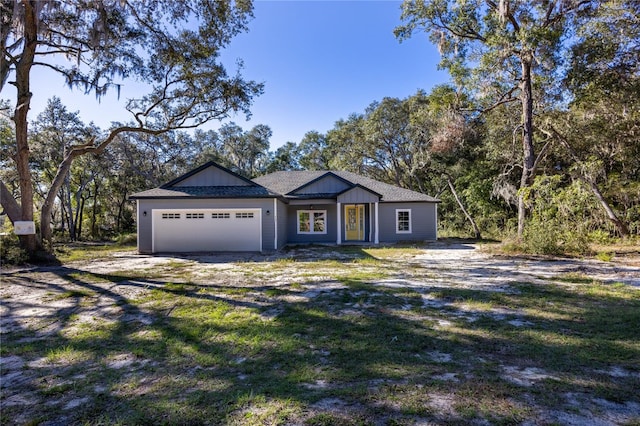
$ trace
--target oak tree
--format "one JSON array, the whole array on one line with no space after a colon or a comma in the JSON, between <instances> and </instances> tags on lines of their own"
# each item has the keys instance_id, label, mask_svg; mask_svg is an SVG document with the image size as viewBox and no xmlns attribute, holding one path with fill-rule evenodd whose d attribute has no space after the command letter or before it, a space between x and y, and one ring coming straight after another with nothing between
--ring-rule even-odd
<instances>
[{"instance_id":1,"label":"oak tree","mask_svg":"<svg viewBox=\"0 0 640 426\"><path fill-rule=\"evenodd\" d=\"M396 36L402 40L410 37L417 31L424 31L438 47L442 57L440 66L449 70L456 84L469 90L480 102L479 110L486 111L508 103L518 103L522 119L515 131L519 132L522 146L520 163L521 171L517 202L518 212L518 235L522 236L525 224L526 210L523 190L532 184L539 164L550 145L538 146L534 138L534 127L536 104L540 105L545 97L552 93L551 86L542 84L554 80L564 40L575 17L592 6L596 2L581 0L405 0L402 6L402 18L404 23L395 30Z\"/></svg>"},{"instance_id":2,"label":"oak tree","mask_svg":"<svg viewBox=\"0 0 640 426\"><path fill-rule=\"evenodd\" d=\"M247 24L252 15L251 0L98 0L94 1L70 0L55 2L35 0L3 0L0 5L0 90L4 96L9 84L15 87L14 110L11 118L15 124L15 163L19 180L19 194L13 194L0 180L1 202L11 221L34 221L34 187L30 171L29 117L32 71L38 66L65 77L69 89L78 89L87 94L92 93L99 97L111 89L123 94L122 81L143 82L150 88L142 97L128 99L126 109L131 115L131 122L115 125L106 132L69 146L59 167L49 190L57 195L74 158L87 153L101 153L110 143L129 132L159 134L173 130L197 127L212 120L221 119L236 111L248 114L252 99L263 91L261 84L243 79L239 72L230 75L220 61L219 55L234 36L247 29ZM32 254L39 246L35 235L21 236L21 245ZM52 204L44 204L41 215L49 215Z\"/></svg>"}]
</instances>

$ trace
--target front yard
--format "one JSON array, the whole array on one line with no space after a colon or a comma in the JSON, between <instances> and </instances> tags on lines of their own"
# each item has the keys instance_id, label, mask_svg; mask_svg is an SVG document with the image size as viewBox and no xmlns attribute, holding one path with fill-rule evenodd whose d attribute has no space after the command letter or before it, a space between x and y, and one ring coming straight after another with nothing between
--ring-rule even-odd
<instances>
[{"instance_id":1,"label":"front yard","mask_svg":"<svg viewBox=\"0 0 640 426\"><path fill-rule=\"evenodd\" d=\"M529 259L487 255L471 245L438 243L419 248L298 248L271 255L226 255L166 257L116 253L55 267L3 271L1 285L1 424L236 424L241 425L288 424L315 425L538 424L640 424L640 268L637 257L614 261Z\"/></svg>"}]
</instances>

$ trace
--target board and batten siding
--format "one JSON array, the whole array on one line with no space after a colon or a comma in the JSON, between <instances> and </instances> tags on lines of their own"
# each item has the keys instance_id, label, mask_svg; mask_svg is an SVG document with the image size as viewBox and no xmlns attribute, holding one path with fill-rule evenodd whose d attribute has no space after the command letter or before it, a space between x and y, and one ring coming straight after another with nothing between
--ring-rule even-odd
<instances>
[{"instance_id":1,"label":"board and batten siding","mask_svg":"<svg viewBox=\"0 0 640 426\"><path fill-rule=\"evenodd\" d=\"M359 187L356 187L341 194L337 198L337 202L345 204L363 204L374 203L379 201L379 196L371 192Z\"/></svg>"},{"instance_id":2,"label":"board and batten siding","mask_svg":"<svg viewBox=\"0 0 640 426\"><path fill-rule=\"evenodd\" d=\"M293 193L296 194L326 194L330 193L333 194L338 193L345 190L350 187L350 185L334 176L329 175L298 190Z\"/></svg>"},{"instance_id":3,"label":"board and batten siding","mask_svg":"<svg viewBox=\"0 0 640 426\"><path fill-rule=\"evenodd\" d=\"M413 240L413 241L432 240L437 240L437 203L414 203L379 203L379 238L380 242L393 242ZM396 209L411 210L411 233L396 233Z\"/></svg>"},{"instance_id":4,"label":"board and batten siding","mask_svg":"<svg viewBox=\"0 0 640 426\"><path fill-rule=\"evenodd\" d=\"M273 213L267 216L266 211L273 211L273 198L266 198L264 199L141 199L137 200L138 206L137 212L138 244L138 251L141 253L151 253L153 249L153 237L152 210L157 209L175 209L178 211L185 211L195 209L262 209L262 250L274 250L275 228Z\"/></svg>"},{"instance_id":5,"label":"board and batten siding","mask_svg":"<svg viewBox=\"0 0 640 426\"><path fill-rule=\"evenodd\" d=\"M251 183L239 178L236 176L214 167L209 167L173 185L176 187L205 186L250 186Z\"/></svg>"}]
</instances>

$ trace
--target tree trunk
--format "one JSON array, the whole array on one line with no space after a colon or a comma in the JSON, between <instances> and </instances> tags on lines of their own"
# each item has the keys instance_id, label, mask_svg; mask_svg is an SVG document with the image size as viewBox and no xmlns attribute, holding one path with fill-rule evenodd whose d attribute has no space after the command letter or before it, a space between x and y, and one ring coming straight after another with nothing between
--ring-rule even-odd
<instances>
[{"instance_id":1,"label":"tree trunk","mask_svg":"<svg viewBox=\"0 0 640 426\"><path fill-rule=\"evenodd\" d=\"M70 168L74 156L72 150L70 153L66 155L63 161L60 165L47 194L41 210L41 234L43 239L47 241L51 241L51 212L53 208L56 194L58 194L65 180L65 177Z\"/></svg>"},{"instance_id":2,"label":"tree trunk","mask_svg":"<svg viewBox=\"0 0 640 426\"><path fill-rule=\"evenodd\" d=\"M126 196L123 201L118 203L118 210L116 222L116 227L117 233L121 233L122 231L121 227L123 211L125 202L126 202Z\"/></svg>"},{"instance_id":3,"label":"tree trunk","mask_svg":"<svg viewBox=\"0 0 640 426\"><path fill-rule=\"evenodd\" d=\"M61 190L59 195L61 208L60 209L60 217L61 215L60 222L61 225L60 230L63 234L67 225L68 227L67 209L65 205L64 199L64 195ZM51 218L54 227L55 229L55 216L52 212Z\"/></svg>"},{"instance_id":4,"label":"tree trunk","mask_svg":"<svg viewBox=\"0 0 640 426\"><path fill-rule=\"evenodd\" d=\"M92 208L91 229L91 235L93 239L97 239L97 229L96 225L97 211L97 207L98 191L99 185L95 179L94 181L94 185L93 204Z\"/></svg>"},{"instance_id":5,"label":"tree trunk","mask_svg":"<svg viewBox=\"0 0 640 426\"><path fill-rule=\"evenodd\" d=\"M523 54L527 56L521 58L522 73L521 90L522 120L522 133L523 157L522 172L518 197L518 238L522 238L524 232L526 216L526 206L524 200L524 189L531 185L535 172L536 158L533 137L533 105L532 82L532 59L529 55Z\"/></svg>"},{"instance_id":6,"label":"tree trunk","mask_svg":"<svg viewBox=\"0 0 640 426\"><path fill-rule=\"evenodd\" d=\"M583 175L582 179L587 183L588 183L594 194L604 209L609 219L614 225L619 233L623 237L627 237L630 233L628 228L626 224L620 219L617 216L603 195L600 191L596 183L591 180L586 178Z\"/></svg>"},{"instance_id":7,"label":"tree trunk","mask_svg":"<svg viewBox=\"0 0 640 426\"><path fill-rule=\"evenodd\" d=\"M86 199L85 197L81 196L80 197L81 201L77 209L76 216L76 235L78 239L81 239L82 233L82 226L84 210Z\"/></svg>"},{"instance_id":8,"label":"tree trunk","mask_svg":"<svg viewBox=\"0 0 640 426\"><path fill-rule=\"evenodd\" d=\"M599 189L598 185L589 177L583 173L579 173L579 178L589 185L589 186L605 211L609 219L614 225L621 236L626 238L630 233L628 227L616 214L607 201ZM571 157L576 163L581 164L582 162L578 155L569 142L566 137L559 132L551 125L551 131L568 151Z\"/></svg>"},{"instance_id":9,"label":"tree trunk","mask_svg":"<svg viewBox=\"0 0 640 426\"><path fill-rule=\"evenodd\" d=\"M6 186L2 180L0 180L0 202L11 223L21 220L21 208L20 204L16 201L12 194Z\"/></svg>"},{"instance_id":10,"label":"tree trunk","mask_svg":"<svg viewBox=\"0 0 640 426\"><path fill-rule=\"evenodd\" d=\"M76 233L76 225L77 221L74 217L71 195L70 175L70 171L68 170L64 178L64 187L63 191L64 197L64 202L67 208L68 220L69 237L71 241L76 241L77 238Z\"/></svg>"},{"instance_id":11,"label":"tree trunk","mask_svg":"<svg viewBox=\"0 0 640 426\"><path fill-rule=\"evenodd\" d=\"M446 176L447 183L449 187L451 192L463 213L472 226L474 231L474 235L475 239L481 239L481 233L476 223L466 209L463 204L459 197L451 179L449 176Z\"/></svg>"},{"instance_id":12,"label":"tree trunk","mask_svg":"<svg viewBox=\"0 0 640 426\"><path fill-rule=\"evenodd\" d=\"M19 181L21 204L21 211L20 220L27 221L34 221L34 191L29 166L30 153L28 142L28 112L30 108L30 102L32 95L30 91L30 71L33 64L37 42L37 17L32 2L27 1L22 2L24 10L24 48L15 69L15 83L17 90L17 102L14 116L17 153L15 158ZM20 246L33 256L37 250L41 248L35 234L20 236Z\"/></svg>"}]
</instances>

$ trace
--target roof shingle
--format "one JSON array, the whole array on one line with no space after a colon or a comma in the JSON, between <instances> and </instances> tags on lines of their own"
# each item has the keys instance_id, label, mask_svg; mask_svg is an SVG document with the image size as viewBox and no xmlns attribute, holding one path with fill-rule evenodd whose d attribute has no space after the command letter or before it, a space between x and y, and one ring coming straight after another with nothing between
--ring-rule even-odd
<instances>
[{"instance_id":1,"label":"roof shingle","mask_svg":"<svg viewBox=\"0 0 640 426\"><path fill-rule=\"evenodd\" d=\"M368 189L381 195L381 202L439 202L439 200L431 196L385 183L350 172L342 171L281 171L266 175L253 179L254 182L276 193L285 195L310 182L319 178L327 173L331 173L353 184L358 184ZM327 194L321 194L323 198L327 198Z\"/></svg>"},{"instance_id":2,"label":"roof shingle","mask_svg":"<svg viewBox=\"0 0 640 426\"><path fill-rule=\"evenodd\" d=\"M154 198L187 198L191 197L198 198L253 198L274 197L278 196L266 188L259 186L248 186L188 186L165 188L156 188L131 195L129 199Z\"/></svg>"}]
</instances>

